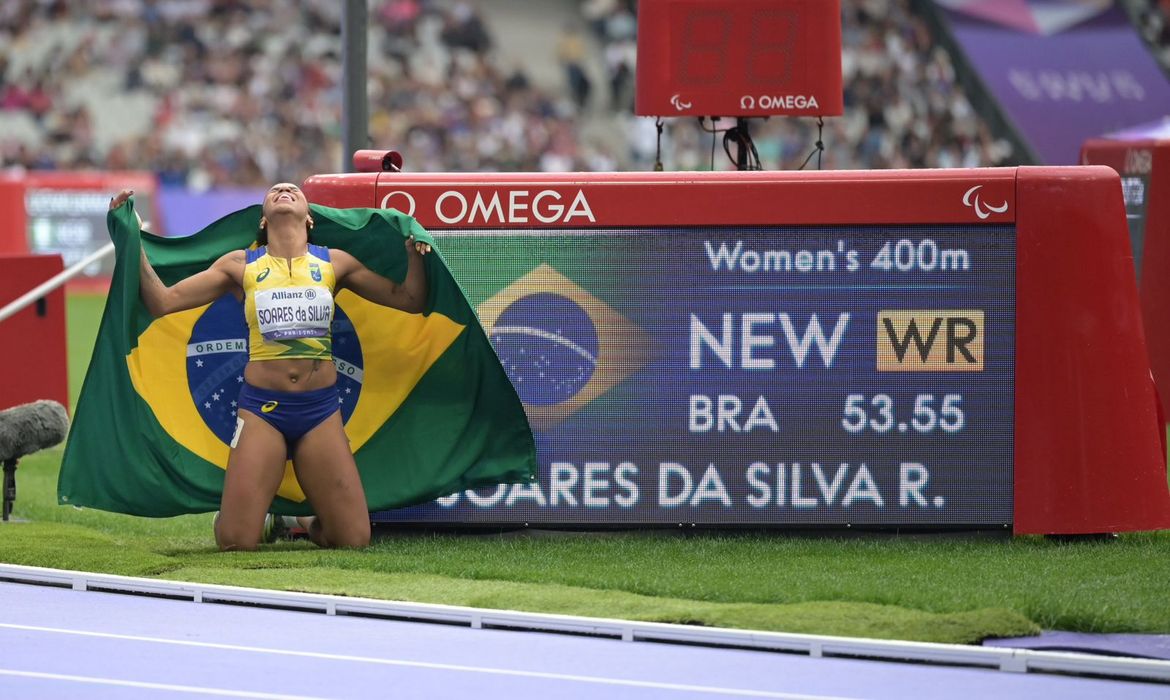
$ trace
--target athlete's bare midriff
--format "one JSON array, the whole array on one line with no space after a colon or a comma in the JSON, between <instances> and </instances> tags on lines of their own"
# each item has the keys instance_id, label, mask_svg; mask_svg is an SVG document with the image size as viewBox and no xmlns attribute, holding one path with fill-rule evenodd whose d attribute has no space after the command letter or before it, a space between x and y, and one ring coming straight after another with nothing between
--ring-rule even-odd
<instances>
[{"instance_id":1,"label":"athlete's bare midriff","mask_svg":"<svg viewBox=\"0 0 1170 700\"><path fill-rule=\"evenodd\" d=\"M275 359L273 360L251 361L245 366L244 376L248 384L258 388L288 392L299 392L316 390L332 386L336 381L336 367L331 359Z\"/></svg>"}]
</instances>

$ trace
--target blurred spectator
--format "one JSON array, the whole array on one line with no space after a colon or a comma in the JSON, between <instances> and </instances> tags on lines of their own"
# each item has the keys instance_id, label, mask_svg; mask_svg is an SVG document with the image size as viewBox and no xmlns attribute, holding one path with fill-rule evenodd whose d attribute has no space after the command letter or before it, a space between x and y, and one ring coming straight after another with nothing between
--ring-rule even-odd
<instances>
[{"instance_id":1,"label":"blurred spectator","mask_svg":"<svg viewBox=\"0 0 1170 700\"><path fill-rule=\"evenodd\" d=\"M491 48L492 42L482 19L474 8L468 2L458 2L444 18L444 27L442 35L443 43L451 49L466 49L476 54L483 55Z\"/></svg>"},{"instance_id":2,"label":"blurred spectator","mask_svg":"<svg viewBox=\"0 0 1170 700\"><path fill-rule=\"evenodd\" d=\"M5 0L0 8L0 166L19 168L131 167L154 170L164 182L192 187L259 186L337 170L341 159L341 4L335 0L110 0ZM482 15L492 3L463 0L370 0L369 91L371 144L401 150L411 171L650 169L658 142L653 120L632 116L637 26L633 0L582 0L577 17L567 17L556 51L566 77L562 92L537 87L521 63L543 57L506 56ZM1009 164L1012 151L975 113L959 87L949 56L935 45L924 23L909 11L906 0L842 0L846 115L825 121L825 168L929 167ZM816 142L816 126L807 119L752 120L752 132L765 168L798 168ZM668 169L729 168L721 152L712 160L712 138L691 119L667 119L662 152ZM605 76L597 92L589 76L592 66ZM1168 0L1132 0L1153 5ZM556 31L541 25L532 32Z\"/></svg>"},{"instance_id":3,"label":"blurred spectator","mask_svg":"<svg viewBox=\"0 0 1170 700\"><path fill-rule=\"evenodd\" d=\"M1170 0L1124 0L1124 5L1129 12L1139 32L1148 44L1153 54L1165 70L1170 71Z\"/></svg>"},{"instance_id":4,"label":"blurred spectator","mask_svg":"<svg viewBox=\"0 0 1170 700\"><path fill-rule=\"evenodd\" d=\"M615 110L633 111L633 83L636 60L636 36L637 22L633 7L629 0L585 0L581 5L582 14L593 30L595 37L603 47L602 54L609 90L610 109Z\"/></svg>"},{"instance_id":5,"label":"blurred spectator","mask_svg":"<svg viewBox=\"0 0 1170 700\"><path fill-rule=\"evenodd\" d=\"M570 23L563 30L558 42L557 49L558 59L564 70L569 91L578 110L585 110L593 86L586 73L585 66L586 48L585 41L575 24Z\"/></svg>"}]
</instances>

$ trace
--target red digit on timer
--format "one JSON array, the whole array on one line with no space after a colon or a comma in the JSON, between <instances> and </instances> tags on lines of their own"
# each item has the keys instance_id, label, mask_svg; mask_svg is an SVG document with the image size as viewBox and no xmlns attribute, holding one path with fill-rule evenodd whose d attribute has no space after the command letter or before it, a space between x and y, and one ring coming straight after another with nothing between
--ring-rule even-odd
<instances>
[{"instance_id":1,"label":"red digit on timer","mask_svg":"<svg viewBox=\"0 0 1170 700\"><path fill-rule=\"evenodd\" d=\"M746 74L755 82L777 89L785 87L791 78L792 55L798 28L797 12L792 11L768 9L755 13L752 21Z\"/></svg>"},{"instance_id":2,"label":"red digit on timer","mask_svg":"<svg viewBox=\"0 0 1170 700\"><path fill-rule=\"evenodd\" d=\"M684 28L680 64L682 68L681 75L683 82L691 85L716 84L724 80L726 73L726 56L725 49L731 29L731 20L724 12L690 12Z\"/></svg>"}]
</instances>

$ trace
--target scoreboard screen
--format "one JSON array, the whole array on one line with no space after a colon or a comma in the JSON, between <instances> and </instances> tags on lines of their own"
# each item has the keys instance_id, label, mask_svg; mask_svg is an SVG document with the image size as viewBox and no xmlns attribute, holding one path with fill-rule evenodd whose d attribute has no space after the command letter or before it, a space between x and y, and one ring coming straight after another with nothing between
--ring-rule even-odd
<instances>
[{"instance_id":1,"label":"scoreboard screen","mask_svg":"<svg viewBox=\"0 0 1170 700\"><path fill-rule=\"evenodd\" d=\"M1015 235L1008 226L729 227L463 232L438 234L441 251L470 296L538 435L539 482L457 493L425 506L385 514L388 519L476 521L829 525L862 524L952 524L1002 526L1012 521Z\"/></svg>"},{"instance_id":2,"label":"scoreboard screen","mask_svg":"<svg viewBox=\"0 0 1170 700\"><path fill-rule=\"evenodd\" d=\"M1144 247L1146 226L1148 193L1150 186L1150 178L1148 174L1126 173L1121 176L1123 196L1126 207L1127 221L1131 239L1131 244L1134 256L1135 272L1140 283L1143 258L1142 255Z\"/></svg>"},{"instance_id":3,"label":"scoreboard screen","mask_svg":"<svg viewBox=\"0 0 1170 700\"><path fill-rule=\"evenodd\" d=\"M436 237L438 250L475 307L535 431L539 479L446 495L428 503L371 515L376 523L472 526L620 527L663 526L922 529L1010 527L1017 534L1102 533L1170 527L1164 436L1148 359L1126 223L1137 202L1109 167L838 172L405 174L395 171L313 176L303 187L311 201L328 206L393 208L414 217ZM1162 260L1149 246L1161 239L1147 230L1146 260ZM1153 223L1159 199L1145 195ZM1147 270L1142 289L1162 278Z\"/></svg>"},{"instance_id":4,"label":"scoreboard screen","mask_svg":"<svg viewBox=\"0 0 1170 700\"><path fill-rule=\"evenodd\" d=\"M152 231L159 231L154 196L157 186L152 175L135 172L98 172L81 173L58 172L30 174L21 181L19 188L23 201L23 219L27 237L27 251L34 254L60 254L67 269L110 242L106 224L110 196L125 188L135 191L137 209ZM83 277L108 279L113 270L113 256L107 256L102 260L91 263L82 272ZM19 217L9 224L20 222Z\"/></svg>"},{"instance_id":5,"label":"scoreboard screen","mask_svg":"<svg viewBox=\"0 0 1170 700\"><path fill-rule=\"evenodd\" d=\"M31 189L26 192L25 203L28 226L28 248L33 254L60 254L66 267L72 266L110 241L106 228L106 215L109 204L109 194L104 192L53 188L49 189ZM101 260L93 262L84 269L82 275L91 276L112 276L114 261L111 255Z\"/></svg>"}]
</instances>

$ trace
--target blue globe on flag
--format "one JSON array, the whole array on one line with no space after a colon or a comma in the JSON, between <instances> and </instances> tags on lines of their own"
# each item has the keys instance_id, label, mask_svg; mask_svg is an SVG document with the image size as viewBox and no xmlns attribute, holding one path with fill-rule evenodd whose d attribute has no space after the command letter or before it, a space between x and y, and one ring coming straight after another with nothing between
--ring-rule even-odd
<instances>
[{"instance_id":1,"label":"blue globe on flag","mask_svg":"<svg viewBox=\"0 0 1170 700\"><path fill-rule=\"evenodd\" d=\"M490 338L504 367L523 402L528 405L543 406L561 403L575 397L589 381L597 369L599 345L597 330L587 311L569 298L550 292L541 292L521 297L502 310L491 329Z\"/></svg>"}]
</instances>

